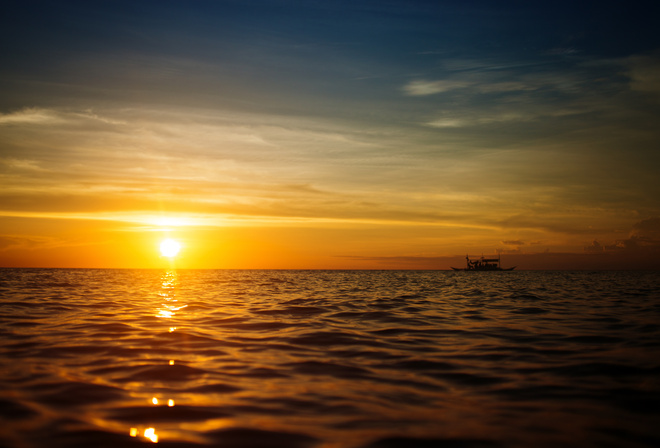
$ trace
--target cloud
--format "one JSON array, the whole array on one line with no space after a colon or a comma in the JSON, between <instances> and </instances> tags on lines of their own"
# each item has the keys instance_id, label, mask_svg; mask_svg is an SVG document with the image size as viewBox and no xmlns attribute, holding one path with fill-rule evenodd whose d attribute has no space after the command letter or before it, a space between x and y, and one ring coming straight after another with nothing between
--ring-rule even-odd
<instances>
[{"instance_id":1,"label":"cloud","mask_svg":"<svg viewBox=\"0 0 660 448\"><path fill-rule=\"evenodd\" d=\"M74 113L73 116L81 117L81 118L94 120L113 125L126 125L127 123L126 121L114 119L99 115L92 110L89 109L82 112Z\"/></svg>"},{"instance_id":2,"label":"cloud","mask_svg":"<svg viewBox=\"0 0 660 448\"><path fill-rule=\"evenodd\" d=\"M403 89L408 95L415 96L422 96L431 95L457 89L468 87L474 84L473 82L446 80L426 81L428 80L416 80L408 83Z\"/></svg>"},{"instance_id":3,"label":"cloud","mask_svg":"<svg viewBox=\"0 0 660 448\"><path fill-rule=\"evenodd\" d=\"M481 116L473 114L469 116L460 117L452 117L440 118L426 123L427 126L438 128L458 128L472 126L511 122L522 122L531 121L539 117L535 114L531 113L524 114L515 112L503 112L501 113L491 113L493 114L483 113Z\"/></svg>"},{"instance_id":4,"label":"cloud","mask_svg":"<svg viewBox=\"0 0 660 448\"><path fill-rule=\"evenodd\" d=\"M427 96L459 89L464 89L468 88L477 93L488 94L495 93L536 90L545 84L548 80L539 80L529 79L517 81L498 81L496 77L489 74L485 75L481 74L478 76L473 74L468 76L464 79L458 80L447 79L439 80L415 80L411 81L403 87L403 91L410 96Z\"/></svg>"},{"instance_id":5,"label":"cloud","mask_svg":"<svg viewBox=\"0 0 660 448\"><path fill-rule=\"evenodd\" d=\"M630 79L630 88L635 91L654 93L660 93L660 59L658 56L644 55L636 55L629 58L628 62L628 75Z\"/></svg>"},{"instance_id":6,"label":"cloud","mask_svg":"<svg viewBox=\"0 0 660 448\"><path fill-rule=\"evenodd\" d=\"M437 128L458 128L468 126L473 123L467 119L455 118L441 118L427 123L428 127L429 126Z\"/></svg>"},{"instance_id":7,"label":"cloud","mask_svg":"<svg viewBox=\"0 0 660 448\"><path fill-rule=\"evenodd\" d=\"M634 236L652 238L660 241L660 217L653 217L638 222L633 225L631 234Z\"/></svg>"},{"instance_id":8,"label":"cloud","mask_svg":"<svg viewBox=\"0 0 660 448\"><path fill-rule=\"evenodd\" d=\"M537 127L526 129L524 133L538 132L552 125L553 135L557 134L558 125L572 127L579 123L581 129L585 129L584 120L590 117L595 118L604 113L615 111L620 114L620 106L615 105L611 98L614 92L622 91L626 88L616 71L621 69L620 65L602 62L601 64L574 64L570 70L563 67L559 68L554 64L538 64L533 67L508 64L488 69L466 69L455 72L447 72L446 77L439 79L414 79L405 84L402 89L406 95L416 97L429 97L429 102L433 101L435 118L422 121L429 127L446 129L497 124L534 123ZM443 94L442 102L432 96Z\"/></svg>"},{"instance_id":9,"label":"cloud","mask_svg":"<svg viewBox=\"0 0 660 448\"><path fill-rule=\"evenodd\" d=\"M13 170L24 170L29 171L44 172L48 170L40 166L38 162L34 160L14 158L7 158L3 159L0 159L0 163L4 165Z\"/></svg>"},{"instance_id":10,"label":"cloud","mask_svg":"<svg viewBox=\"0 0 660 448\"><path fill-rule=\"evenodd\" d=\"M5 114L0 114L0 125L23 124L31 124L35 125L42 124L51 124L63 121L60 116L51 110L39 108L26 108L21 110Z\"/></svg>"},{"instance_id":11,"label":"cloud","mask_svg":"<svg viewBox=\"0 0 660 448\"><path fill-rule=\"evenodd\" d=\"M506 240L502 241L502 244L506 245L519 246L525 245L525 242L521 240Z\"/></svg>"},{"instance_id":12,"label":"cloud","mask_svg":"<svg viewBox=\"0 0 660 448\"><path fill-rule=\"evenodd\" d=\"M515 248L509 249L496 249L496 253L499 254L521 254L523 253L521 248L519 247Z\"/></svg>"},{"instance_id":13,"label":"cloud","mask_svg":"<svg viewBox=\"0 0 660 448\"><path fill-rule=\"evenodd\" d=\"M93 214L128 212L144 213L156 210L216 214L222 217L243 216L247 220L303 220L309 223L343 222L347 225L409 223L475 230L463 232L503 232L492 237L491 248L509 234L525 240L546 239L547 232L575 235L576 229L593 236L579 212L558 216L554 201L566 199L566 208L576 199L576 184L558 186L553 169L557 156L542 152L473 150L462 143L449 143L443 153L435 142L430 151L414 144L423 130L408 140L392 129L361 129L329 120L182 108L157 110L107 108L95 113L86 109L48 110L48 114L67 119L63 125L6 129L0 139L8 141L6 158L0 162L11 168L12 180L0 196L1 209L17 213L34 212L68 214L85 212ZM573 157L563 157L557 170L564 176L569 166L579 166ZM485 123L494 118L483 116L474 118ZM39 168L48 169L48 175L37 172ZM581 238L577 240L578 251L583 245ZM542 218L531 219L537 213L544 214ZM504 114L500 119L514 119ZM585 213L594 216L591 208Z\"/></svg>"},{"instance_id":14,"label":"cloud","mask_svg":"<svg viewBox=\"0 0 660 448\"><path fill-rule=\"evenodd\" d=\"M618 239L611 244L602 244L595 239L590 245L584 247L584 252L592 254L600 253L621 254L649 254L656 253L660 255L660 217L653 217L638 222L633 225L628 238Z\"/></svg>"},{"instance_id":15,"label":"cloud","mask_svg":"<svg viewBox=\"0 0 660 448\"><path fill-rule=\"evenodd\" d=\"M72 111L43 108L25 108L20 110L4 114L0 114L0 125L24 125L28 126L41 125L73 125L88 124L91 122L96 122L111 125L126 125L125 121L102 116L90 109L79 111Z\"/></svg>"},{"instance_id":16,"label":"cloud","mask_svg":"<svg viewBox=\"0 0 660 448\"><path fill-rule=\"evenodd\" d=\"M660 217L653 217L638 222L634 224L628 238L624 239L616 240L615 245L608 248L614 250L635 251L642 251L656 249L660 250Z\"/></svg>"},{"instance_id":17,"label":"cloud","mask_svg":"<svg viewBox=\"0 0 660 448\"><path fill-rule=\"evenodd\" d=\"M0 251L19 250L29 250L48 249L58 247L62 245L62 242L52 237L31 235L27 236L21 235L0 235Z\"/></svg>"},{"instance_id":18,"label":"cloud","mask_svg":"<svg viewBox=\"0 0 660 448\"><path fill-rule=\"evenodd\" d=\"M601 244L596 240L595 240L589 245L584 247L584 252L587 253L593 254L594 253L602 253L604 252L604 248L602 244Z\"/></svg>"},{"instance_id":19,"label":"cloud","mask_svg":"<svg viewBox=\"0 0 660 448\"><path fill-rule=\"evenodd\" d=\"M571 56L580 53L580 50L577 49L573 47L557 47L549 50L547 53L551 55L566 56Z\"/></svg>"}]
</instances>

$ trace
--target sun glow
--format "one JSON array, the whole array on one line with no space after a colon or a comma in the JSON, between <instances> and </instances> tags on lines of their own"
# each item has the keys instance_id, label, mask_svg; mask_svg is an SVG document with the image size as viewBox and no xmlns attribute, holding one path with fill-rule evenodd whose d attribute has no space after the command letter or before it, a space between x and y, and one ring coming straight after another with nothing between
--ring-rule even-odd
<instances>
[{"instance_id":1,"label":"sun glow","mask_svg":"<svg viewBox=\"0 0 660 448\"><path fill-rule=\"evenodd\" d=\"M180 243L172 239L167 239L162 242L160 246L160 251L163 257L174 258L180 251L181 247Z\"/></svg>"}]
</instances>

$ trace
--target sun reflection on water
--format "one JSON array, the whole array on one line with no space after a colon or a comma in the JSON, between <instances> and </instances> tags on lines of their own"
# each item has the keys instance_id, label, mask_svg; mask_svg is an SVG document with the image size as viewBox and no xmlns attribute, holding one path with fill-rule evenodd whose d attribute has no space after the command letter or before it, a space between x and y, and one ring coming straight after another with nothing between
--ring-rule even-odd
<instances>
[{"instance_id":1,"label":"sun reflection on water","mask_svg":"<svg viewBox=\"0 0 660 448\"><path fill-rule=\"evenodd\" d=\"M161 281L161 292L159 292L159 296L165 301L157 310L157 317L169 319L173 318L177 312L187 307L187 304L180 305L176 296L176 289L178 286L178 273L174 270L170 270L165 273ZM169 327L170 332L174 331L177 327Z\"/></svg>"},{"instance_id":2,"label":"sun reflection on water","mask_svg":"<svg viewBox=\"0 0 660 448\"><path fill-rule=\"evenodd\" d=\"M186 308L187 304L181 304L177 298L177 290L179 286L179 277L176 270L169 270L164 273L160 281L160 289L157 293L156 317L170 320L180 318L180 311ZM156 432L156 428L147 425L143 426L137 425L137 427L130 427L129 431L130 437L143 437L153 443L159 443L159 436ZM150 404L156 407L162 407L173 408L175 405L175 400L171 398L152 396L148 399ZM177 330L177 326L171 326L171 320L166 328L168 332L172 333ZM175 359L168 359L167 363L170 367L175 365ZM165 436L169 434L169 430L165 428ZM153 424L153 421L148 424Z\"/></svg>"},{"instance_id":3,"label":"sun reflection on water","mask_svg":"<svg viewBox=\"0 0 660 448\"><path fill-rule=\"evenodd\" d=\"M158 443L158 436L155 432L155 428L147 428L144 432L144 437L149 439L154 443Z\"/></svg>"},{"instance_id":4,"label":"sun reflection on water","mask_svg":"<svg viewBox=\"0 0 660 448\"><path fill-rule=\"evenodd\" d=\"M156 433L156 432L155 428L151 427L145 429L142 436L154 443L158 443L159 437ZM129 433L130 437L138 437L139 433L139 429L135 427L131 427Z\"/></svg>"}]
</instances>

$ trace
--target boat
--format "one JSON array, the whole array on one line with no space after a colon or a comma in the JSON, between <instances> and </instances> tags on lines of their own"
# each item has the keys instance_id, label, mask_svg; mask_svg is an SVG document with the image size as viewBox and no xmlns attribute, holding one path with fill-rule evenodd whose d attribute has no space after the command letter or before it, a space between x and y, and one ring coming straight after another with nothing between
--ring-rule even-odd
<instances>
[{"instance_id":1,"label":"boat","mask_svg":"<svg viewBox=\"0 0 660 448\"><path fill-rule=\"evenodd\" d=\"M466 268L462 268L450 267L455 271L511 271L515 269L515 267L505 268L500 267L500 255L496 258L486 258L483 256L477 259L471 260L467 254L466 256Z\"/></svg>"}]
</instances>

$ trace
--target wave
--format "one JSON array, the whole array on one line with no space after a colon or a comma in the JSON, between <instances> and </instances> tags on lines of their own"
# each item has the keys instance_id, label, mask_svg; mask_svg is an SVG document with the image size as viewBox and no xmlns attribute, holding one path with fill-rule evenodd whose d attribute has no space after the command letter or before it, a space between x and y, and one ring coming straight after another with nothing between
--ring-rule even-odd
<instances>
[{"instance_id":1,"label":"wave","mask_svg":"<svg viewBox=\"0 0 660 448\"><path fill-rule=\"evenodd\" d=\"M399 447L654 446L658 440L660 390L658 352L660 345L660 273L514 273L504 276L461 276L443 272L351 271L221 271L33 270L0 270L0 420L0 446L11 448L50 446L142 446L157 434L159 443L173 447L297 447L378 448Z\"/></svg>"}]
</instances>

